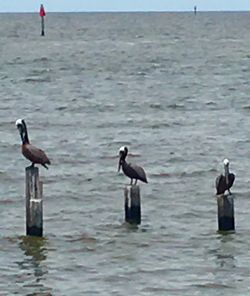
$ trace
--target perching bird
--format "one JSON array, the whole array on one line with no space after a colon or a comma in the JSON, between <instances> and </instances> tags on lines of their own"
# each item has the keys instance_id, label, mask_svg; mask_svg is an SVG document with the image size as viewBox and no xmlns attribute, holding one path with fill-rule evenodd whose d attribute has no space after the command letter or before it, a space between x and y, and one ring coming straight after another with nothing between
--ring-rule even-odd
<instances>
[{"instance_id":1,"label":"perching bird","mask_svg":"<svg viewBox=\"0 0 250 296\"><path fill-rule=\"evenodd\" d=\"M128 148L126 147L121 147L119 150L119 157L118 172L119 172L121 167L122 167L123 173L128 177L132 180L131 181L130 185L134 184L133 183L133 179L135 179L135 185L137 182L137 180L139 180L143 182L148 183L145 172L143 168L134 164L128 163L126 161L126 157L128 153Z\"/></svg>"},{"instance_id":2,"label":"perching bird","mask_svg":"<svg viewBox=\"0 0 250 296\"><path fill-rule=\"evenodd\" d=\"M227 189L230 195L231 194L230 189L233 185L235 179L235 175L233 173L229 173L229 161L228 159L224 159L223 163L224 163L225 176L222 174L216 178L216 185L217 195L222 194L224 194Z\"/></svg>"},{"instance_id":3,"label":"perching bird","mask_svg":"<svg viewBox=\"0 0 250 296\"><path fill-rule=\"evenodd\" d=\"M44 151L30 144L26 125L25 121L21 119L16 120L16 125L19 131L21 137L22 143L22 153L26 158L32 162L32 167L36 164L40 164L46 168L47 170L48 168L46 164L50 165L51 163Z\"/></svg>"}]
</instances>

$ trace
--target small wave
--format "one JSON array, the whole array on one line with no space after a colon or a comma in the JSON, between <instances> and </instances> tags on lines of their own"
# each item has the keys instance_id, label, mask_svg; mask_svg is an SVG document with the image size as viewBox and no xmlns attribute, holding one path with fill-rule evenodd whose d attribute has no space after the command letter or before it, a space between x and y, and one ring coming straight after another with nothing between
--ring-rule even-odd
<instances>
[{"instance_id":1,"label":"small wave","mask_svg":"<svg viewBox=\"0 0 250 296\"><path fill-rule=\"evenodd\" d=\"M51 69L47 68L43 69L34 69L28 74L32 77L33 76L37 76L48 73L49 72L51 72Z\"/></svg>"},{"instance_id":2,"label":"small wave","mask_svg":"<svg viewBox=\"0 0 250 296\"><path fill-rule=\"evenodd\" d=\"M116 159L120 156L117 155L103 155L98 158L100 159L108 159L106 160Z\"/></svg>"},{"instance_id":3,"label":"small wave","mask_svg":"<svg viewBox=\"0 0 250 296\"><path fill-rule=\"evenodd\" d=\"M146 287L142 289L142 292L149 293L151 294L149 295L154 295L154 293L161 293L165 295L170 295L169 292L170 293L175 293L171 295L177 295L176 293L178 293L178 295L183 295L182 294L182 292L186 292L186 289L176 288L170 288L154 287ZM164 273L167 270L163 270ZM160 272L159 274L161 274Z\"/></svg>"},{"instance_id":4,"label":"small wave","mask_svg":"<svg viewBox=\"0 0 250 296\"><path fill-rule=\"evenodd\" d=\"M113 145L111 146L116 145L121 147L122 146L130 146L131 144L131 142L119 140L115 140L111 143L113 144L110 143L110 145Z\"/></svg>"},{"instance_id":5,"label":"small wave","mask_svg":"<svg viewBox=\"0 0 250 296\"><path fill-rule=\"evenodd\" d=\"M242 71L243 73L248 72L249 72L249 69L247 68L243 68ZM235 88L235 90L236 90L236 89Z\"/></svg>"},{"instance_id":6,"label":"small wave","mask_svg":"<svg viewBox=\"0 0 250 296\"><path fill-rule=\"evenodd\" d=\"M43 57L39 58L35 58L32 62L36 63L39 62L47 62L50 60L46 57Z\"/></svg>"},{"instance_id":7,"label":"small wave","mask_svg":"<svg viewBox=\"0 0 250 296\"><path fill-rule=\"evenodd\" d=\"M6 199L4 200L0 200L0 204L5 205L15 203L15 201L14 200Z\"/></svg>"},{"instance_id":8,"label":"small wave","mask_svg":"<svg viewBox=\"0 0 250 296\"><path fill-rule=\"evenodd\" d=\"M66 107L68 106L58 106L60 107L56 107L55 110L62 111L68 108Z\"/></svg>"},{"instance_id":9,"label":"small wave","mask_svg":"<svg viewBox=\"0 0 250 296\"><path fill-rule=\"evenodd\" d=\"M243 110L250 111L250 105L246 105L241 108L245 109Z\"/></svg>"},{"instance_id":10,"label":"small wave","mask_svg":"<svg viewBox=\"0 0 250 296\"><path fill-rule=\"evenodd\" d=\"M156 173L150 174L150 177L163 178L169 177L173 176L169 173L164 172L160 173Z\"/></svg>"},{"instance_id":11,"label":"small wave","mask_svg":"<svg viewBox=\"0 0 250 296\"><path fill-rule=\"evenodd\" d=\"M212 106L216 105L216 103L212 101L208 101L207 103L206 101L206 105L210 106L211 104Z\"/></svg>"},{"instance_id":12,"label":"small wave","mask_svg":"<svg viewBox=\"0 0 250 296\"><path fill-rule=\"evenodd\" d=\"M152 124L147 127L154 129L167 128L172 126L168 123L154 123L156 124Z\"/></svg>"},{"instance_id":13,"label":"small wave","mask_svg":"<svg viewBox=\"0 0 250 296\"><path fill-rule=\"evenodd\" d=\"M20 58L22 57L20 57L19 56L15 58L11 61L5 63L8 65L21 65L26 64L26 61L24 61Z\"/></svg>"},{"instance_id":14,"label":"small wave","mask_svg":"<svg viewBox=\"0 0 250 296\"><path fill-rule=\"evenodd\" d=\"M140 157L141 155L142 154L136 153L128 153L128 157Z\"/></svg>"},{"instance_id":15,"label":"small wave","mask_svg":"<svg viewBox=\"0 0 250 296\"><path fill-rule=\"evenodd\" d=\"M66 66L63 66L59 68L59 71L66 71L70 70L70 68Z\"/></svg>"},{"instance_id":16,"label":"small wave","mask_svg":"<svg viewBox=\"0 0 250 296\"><path fill-rule=\"evenodd\" d=\"M159 103L153 103L148 106L153 109L157 109L162 110L163 108L161 104Z\"/></svg>"},{"instance_id":17,"label":"small wave","mask_svg":"<svg viewBox=\"0 0 250 296\"><path fill-rule=\"evenodd\" d=\"M7 75L3 75L2 77L1 75L1 80L4 80L9 78L9 76Z\"/></svg>"},{"instance_id":18,"label":"small wave","mask_svg":"<svg viewBox=\"0 0 250 296\"><path fill-rule=\"evenodd\" d=\"M97 241L97 239L93 237L86 235L82 235L78 237L71 237L73 236L68 237L68 241L71 242L77 242L92 243L96 243Z\"/></svg>"},{"instance_id":19,"label":"small wave","mask_svg":"<svg viewBox=\"0 0 250 296\"><path fill-rule=\"evenodd\" d=\"M178 163L186 161L184 159L184 158L176 156L177 157L173 157L168 160L168 163Z\"/></svg>"},{"instance_id":20,"label":"small wave","mask_svg":"<svg viewBox=\"0 0 250 296\"><path fill-rule=\"evenodd\" d=\"M138 71L136 74L139 76L146 76L147 74L147 73L142 71Z\"/></svg>"},{"instance_id":21,"label":"small wave","mask_svg":"<svg viewBox=\"0 0 250 296\"><path fill-rule=\"evenodd\" d=\"M189 172L184 172L180 173L180 176L183 177L189 177L200 176L208 174L206 173L217 172L215 169L211 169L209 170L200 170Z\"/></svg>"},{"instance_id":22,"label":"small wave","mask_svg":"<svg viewBox=\"0 0 250 296\"><path fill-rule=\"evenodd\" d=\"M104 80L109 81L113 81L115 79L110 75L106 77L105 76ZM101 73L101 70L100 71Z\"/></svg>"},{"instance_id":23,"label":"small wave","mask_svg":"<svg viewBox=\"0 0 250 296\"><path fill-rule=\"evenodd\" d=\"M167 108L172 109L181 109L181 110L185 108L184 105L175 103L173 104L171 104L167 106Z\"/></svg>"},{"instance_id":24,"label":"small wave","mask_svg":"<svg viewBox=\"0 0 250 296\"><path fill-rule=\"evenodd\" d=\"M51 82L51 79L48 77L44 78L40 78L36 77L37 78L31 77L23 79L24 82L29 83L36 83L47 82Z\"/></svg>"},{"instance_id":25,"label":"small wave","mask_svg":"<svg viewBox=\"0 0 250 296\"><path fill-rule=\"evenodd\" d=\"M231 289L234 287L228 285L215 283L206 283L202 284L193 284L192 286L200 288L207 288L212 289L210 288L217 289L222 289L226 288Z\"/></svg>"},{"instance_id":26,"label":"small wave","mask_svg":"<svg viewBox=\"0 0 250 296\"><path fill-rule=\"evenodd\" d=\"M250 139L240 139L239 141L238 139L236 143L238 144L242 144L249 143L250 141Z\"/></svg>"},{"instance_id":27,"label":"small wave","mask_svg":"<svg viewBox=\"0 0 250 296\"><path fill-rule=\"evenodd\" d=\"M18 38L21 36L17 33L11 33L7 36L10 38Z\"/></svg>"}]
</instances>

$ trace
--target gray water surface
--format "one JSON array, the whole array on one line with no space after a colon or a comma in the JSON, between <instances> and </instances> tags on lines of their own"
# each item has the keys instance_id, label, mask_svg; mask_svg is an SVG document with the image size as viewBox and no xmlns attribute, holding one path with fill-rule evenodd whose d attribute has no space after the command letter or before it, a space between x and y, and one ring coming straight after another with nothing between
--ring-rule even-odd
<instances>
[{"instance_id":1,"label":"gray water surface","mask_svg":"<svg viewBox=\"0 0 250 296\"><path fill-rule=\"evenodd\" d=\"M250 32L250 13L199 13L195 16L191 13L93 13L71 14L46 15L46 37L40 37L40 20L38 14L0 14L0 152L1 158L0 179L0 295L51 295L55 296L99 295L103 296L148 295L212 295L250 295L250 224L250 184L249 180L250 154L249 128L250 124ZM40 168L41 179L44 183L44 239L25 237L24 184L25 167L30 164L20 153L20 137L14 123L19 118L26 118L31 143L44 149L52 162L50 169ZM123 187L131 181L117 171L119 147L124 145L129 147L129 160L144 166L150 184L140 184L142 199L142 224L138 229L124 226ZM223 170L222 162L225 157L229 158L236 180L232 191L235 195L236 234L222 235L217 233L217 208L215 195L214 180Z\"/></svg>"}]
</instances>

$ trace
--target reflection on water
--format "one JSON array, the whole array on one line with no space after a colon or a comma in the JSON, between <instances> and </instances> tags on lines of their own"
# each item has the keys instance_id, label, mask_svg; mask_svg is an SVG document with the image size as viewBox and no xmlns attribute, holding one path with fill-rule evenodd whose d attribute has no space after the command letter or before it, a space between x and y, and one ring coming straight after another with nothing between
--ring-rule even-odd
<instances>
[{"instance_id":1,"label":"reflection on water","mask_svg":"<svg viewBox=\"0 0 250 296\"><path fill-rule=\"evenodd\" d=\"M218 238L220 242L218 247L216 251L215 249L215 254L217 263L220 268L226 268L230 269L236 267L235 256L235 250L236 252L234 245L235 237L234 235L229 233L230 234L224 234L219 236Z\"/></svg>"},{"instance_id":2,"label":"reflection on water","mask_svg":"<svg viewBox=\"0 0 250 296\"><path fill-rule=\"evenodd\" d=\"M23 285L27 288L31 288L36 290L35 293L30 293L26 295L52 295L48 292L48 288L44 286L42 282L46 278L44 277L48 272L46 264L42 264L45 262L47 257L46 240L45 238L29 236L22 236L20 239L19 248L24 252L24 256L22 261L16 262L22 271L24 271L24 276L22 277L23 281ZM46 291L46 294L43 292Z\"/></svg>"},{"instance_id":3,"label":"reflection on water","mask_svg":"<svg viewBox=\"0 0 250 296\"><path fill-rule=\"evenodd\" d=\"M222 254L218 253L217 256L218 265L221 267L226 267L231 268L236 267L235 263L235 259L233 255L231 254Z\"/></svg>"}]
</instances>

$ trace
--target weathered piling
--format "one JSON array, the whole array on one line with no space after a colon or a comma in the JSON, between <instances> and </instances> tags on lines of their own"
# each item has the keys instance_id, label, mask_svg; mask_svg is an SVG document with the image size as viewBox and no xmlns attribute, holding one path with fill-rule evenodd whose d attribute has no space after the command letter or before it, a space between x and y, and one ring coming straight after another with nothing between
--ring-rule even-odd
<instances>
[{"instance_id":1,"label":"weathered piling","mask_svg":"<svg viewBox=\"0 0 250 296\"><path fill-rule=\"evenodd\" d=\"M233 195L226 195L222 194L217 196L218 216L218 230L221 231L234 231L235 229L234 209L234 199Z\"/></svg>"},{"instance_id":2,"label":"weathered piling","mask_svg":"<svg viewBox=\"0 0 250 296\"><path fill-rule=\"evenodd\" d=\"M45 36L45 23L44 18L46 14L45 11L44 7L41 3L40 10L39 14L41 18L41 36Z\"/></svg>"},{"instance_id":3,"label":"weathered piling","mask_svg":"<svg viewBox=\"0 0 250 296\"><path fill-rule=\"evenodd\" d=\"M26 234L34 236L43 236L43 213L42 192L42 188L43 184L39 180L39 171L37 167L26 167Z\"/></svg>"},{"instance_id":4,"label":"weathered piling","mask_svg":"<svg viewBox=\"0 0 250 296\"><path fill-rule=\"evenodd\" d=\"M128 185L130 186L126 186L124 190L125 204L125 221L131 224L137 224L137 225L141 223L141 213L140 194L140 190L139 185Z\"/></svg>"}]
</instances>

